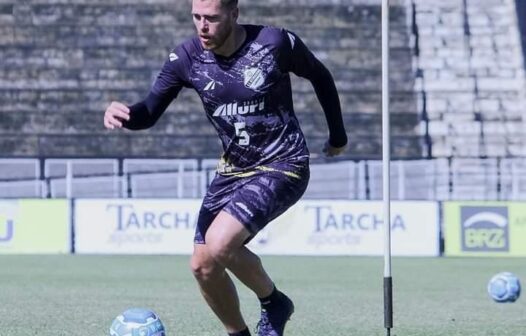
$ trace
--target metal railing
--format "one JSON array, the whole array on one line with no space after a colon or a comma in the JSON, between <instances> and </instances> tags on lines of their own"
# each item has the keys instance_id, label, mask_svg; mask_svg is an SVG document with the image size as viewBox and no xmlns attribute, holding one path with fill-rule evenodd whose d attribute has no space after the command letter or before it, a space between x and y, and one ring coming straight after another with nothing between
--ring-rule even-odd
<instances>
[{"instance_id":1,"label":"metal railing","mask_svg":"<svg viewBox=\"0 0 526 336\"><path fill-rule=\"evenodd\" d=\"M202 198L214 176L217 160L177 159L0 159L0 198ZM401 160L391 162L391 195L393 200L526 200L526 158L442 158L426 160ZM311 164L311 178L304 199L340 199L377 200L382 198L382 176L381 161L364 160Z\"/></svg>"}]
</instances>

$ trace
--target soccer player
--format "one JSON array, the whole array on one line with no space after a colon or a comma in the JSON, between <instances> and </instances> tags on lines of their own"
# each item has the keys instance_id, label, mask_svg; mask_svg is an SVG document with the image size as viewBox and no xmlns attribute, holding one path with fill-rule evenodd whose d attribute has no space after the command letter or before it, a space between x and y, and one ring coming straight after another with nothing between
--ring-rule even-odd
<instances>
[{"instance_id":1,"label":"soccer player","mask_svg":"<svg viewBox=\"0 0 526 336\"><path fill-rule=\"evenodd\" d=\"M312 83L328 122L329 138L322 151L328 156L334 156L344 152L347 142L338 95L332 76L327 69L309 50L297 35L284 29L254 25L237 24L239 11L237 0L192 0L192 15L198 35L173 48L150 92L143 101L130 106L113 101L104 113L104 124L107 129L124 128L138 130L152 127L183 87L194 89L201 97L207 117L216 129L221 140L224 152L218 166L218 171L208 190L199 213L194 242L194 250L190 264L204 298L230 335L244 336L251 334L242 316L236 290L227 269L256 294L261 303L261 316L256 330L259 336L282 336L287 322L294 310L293 301L277 288L263 267L260 259L245 246L265 225L291 207L304 194L309 178L309 152L293 108L289 72L307 79Z\"/></svg>"}]
</instances>

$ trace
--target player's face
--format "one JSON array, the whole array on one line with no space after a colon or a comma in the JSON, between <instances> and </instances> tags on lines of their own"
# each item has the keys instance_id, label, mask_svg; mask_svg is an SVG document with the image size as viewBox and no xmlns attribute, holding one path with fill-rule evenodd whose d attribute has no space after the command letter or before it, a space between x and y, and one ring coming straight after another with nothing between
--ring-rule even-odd
<instances>
[{"instance_id":1,"label":"player's face","mask_svg":"<svg viewBox=\"0 0 526 336\"><path fill-rule=\"evenodd\" d=\"M237 8L233 9L223 8L219 0L193 0L192 5L192 11L193 21L196 27L198 35L204 49L216 50L220 49L231 34L237 18Z\"/></svg>"}]
</instances>

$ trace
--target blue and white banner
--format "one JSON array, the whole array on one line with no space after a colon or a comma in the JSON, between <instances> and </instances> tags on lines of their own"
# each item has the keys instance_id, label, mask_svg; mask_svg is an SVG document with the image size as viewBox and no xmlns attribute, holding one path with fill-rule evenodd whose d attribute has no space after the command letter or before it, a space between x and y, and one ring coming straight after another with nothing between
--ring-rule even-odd
<instances>
[{"instance_id":1,"label":"blue and white banner","mask_svg":"<svg viewBox=\"0 0 526 336\"><path fill-rule=\"evenodd\" d=\"M75 200L75 249L77 253L142 254L190 254L193 250L193 240L200 201L194 200L150 200L107 199L103 200Z\"/></svg>"},{"instance_id":2,"label":"blue and white banner","mask_svg":"<svg viewBox=\"0 0 526 336\"><path fill-rule=\"evenodd\" d=\"M191 254L193 250L193 238L201 200L143 200L108 199L104 200L75 200L75 249L77 253L156 254ZM258 254L297 255L382 255L384 250L384 227L382 202L368 201L305 200L299 202L284 214L272 222L249 243L248 247ZM439 235L438 202L393 202L391 208L392 251L394 256L439 256Z\"/></svg>"},{"instance_id":3,"label":"blue and white banner","mask_svg":"<svg viewBox=\"0 0 526 336\"><path fill-rule=\"evenodd\" d=\"M255 238L249 245L254 252L264 254L311 255L363 255L378 256L384 254L384 227L382 202L368 201L307 200L299 202L292 208L272 223ZM391 222L392 254L396 256L439 256L439 231L438 202L391 202Z\"/></svg>"}]
</instances>

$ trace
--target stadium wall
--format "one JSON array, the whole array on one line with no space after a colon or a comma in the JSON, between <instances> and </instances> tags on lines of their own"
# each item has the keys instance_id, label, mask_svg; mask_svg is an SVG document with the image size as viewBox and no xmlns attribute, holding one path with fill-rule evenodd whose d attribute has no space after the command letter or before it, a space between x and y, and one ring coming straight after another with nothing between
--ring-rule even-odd
<instances>
[{"instance_id":1,"label":"stadium wall","mask_svg":"<svg viewBox=\"0 0 526 336\"><path fill-rule=\"evenodd\" d=\"M415 1L411 2L413 7L413 35L417 80L416 91L420 92L420 105L423 111L423 128L429 139L431 156L438 157L511 157L526 155L526 115L524 111L526 104L526 89L524 65L518 17L524 18L524 13L517 15L517 11L523 9L512 0L481 0Z\"/></svg>"},{"instance_id":2,"label":"stadium wall","mask_svg":"<svg viewBox=\"0 0 526 336\"><path fill-rule=\"evenodd\" d=\"M156 0L72 1L4 0L0 6L0 101L0 145L4 157L217 157L220 151L216 135L203 114L200 99L192 92L186 89L152 130L137 132L106 132L102 126L102 113L109 102L116 100L132 103L144 97L170 49L177 43L193 34L188 1ZM465 0L425 1L391 0L391 57L393 154L395 158L518 156L525 156L525 75L519 28L524 29L524 15L520 16L521 1L508 0ZM338 0L270 1L242 0L242 22L279 25L297 32L333 73L340 92L345 120L351 141L347 159L379 159L381 146L380 135L380 0ZM295 106L313 154L318 154L326 135L325 120L309 82L294 78Z\"/></svg>"},{"instance_id":3,"label":"stadium wall","mask_svg":"<svg viewBox=\"0 0 526 336\"><path fill-rule=\"evenodd\" d=\"M109 102L116 100L132 103L144 97L171 48L183 39L193 35L189 1L156 0L144 1L133 0L97 1L74 0L54 2L5 0L0 6L0 58L0 98L2 102L0 117L0 143L4 156L51 157L219 157L220 150L216 135L204 116L199 98L189 90L185 90L153 129L142 132L106 132L102 126L102 113ZM346 158L378 158L380 151L380 8L378 3L363 1L326 1L318 0L296 1L267 1L245 0L241 2L242 22L267 24L283 26L298 33L333 73L341 95L344 117L351 139L351 147ZM392 14L393 150L397 157L421 157L423 149L416 104L406 8L393 2ZM324 117L309 82L294 78L295 106L313 153L319 153L327 134Z\"/></svg>"}]
</instances>

